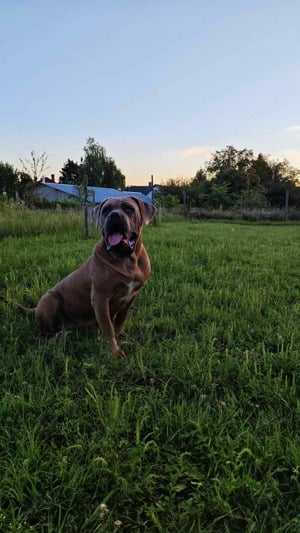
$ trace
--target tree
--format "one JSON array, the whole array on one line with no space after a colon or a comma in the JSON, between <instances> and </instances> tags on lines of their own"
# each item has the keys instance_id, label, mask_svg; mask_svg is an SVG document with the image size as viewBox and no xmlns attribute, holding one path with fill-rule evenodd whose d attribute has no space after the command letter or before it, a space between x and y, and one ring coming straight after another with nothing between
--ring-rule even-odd
<instances>
[{"instance_id":1,"label":"tree","mask_svg":"<svg viewBox=\"0 0 300 533\"><path fill-rule=\"evenodd\" d=\"M66 163L65 162L60 172L61 174L59 178L59 183L70 184L78 185L82 184L83 180L83 175L84 171L83 169L83 165L73 161L73 160L68 159Z\"/></svg>"},{"instance_id":2,"label":"tree","mask_svg":"<svg viewBox=\"0 0 300 533\"><path fill-rule=\"evenodd\" d=\"M252 161L254 160L253 151L248 149L238 150L231 146L227 146L227 148L220 151L216 151L212 159L209 163L207 169L207 170L215 175L213 179L216 183L228 185L228 192L231 196L233 201L235 195L240 194L242 190L250 188L258 184L258 178L251 170Z\"/></svg>"},{"instance_id":3,"label":"tree","mask_svg":"<svg viewBox=\"0 0 300 533\"><path fill-rule=\"evenodd\" d=\"M30 154L32 159L25 159L27 158L21 159L20 157L20 161L22 165L23 171L31 177L35 183L42 177L45 171L49 169L49 166L47 166L48 155L44 151L40 156L33 149Z\"/></svg>"},{"instance_id":4,"label":"tree","mask_svg":"<svg viewBox=\"0 0 300 533\"><path fill-rule=\"evenodd\" d=\"M189 186L189 182L187 179L181 178L178 178L174 179L169 179L164 183L160 186L162 196L172 196L177 198L179 203L183 203L185 197Z\"/></svg>"},{"instance_id":5,"label":"tree","mask_svg":"<svg viewBox=\"0 0 300 533\"><path fill-rule=\"evenodd\" d=\"M8 163L0 162L0 195L5 196L10 199L21 199L27 201L32 195L33 181L29 175L24 172L21 172L17 170L11 165Z\"/></svg>"},{"instance_id":6,"label":"tree","mask_svg":"<svg viewBox=\"0 0 300 533\"><path fill-rule=\"evenodd\" d=\"M226 183L212 183L211 188L210 194L209 194L207 202L209 207L215 208L218 209L224 209L222 208L227 207L231 204L231 200L230 195L228 191L228 187Z\"/></svg>"},{"instance_id":7,"label":"tree","mask_svg":"<svg viewBox=\"0 0 300 533\"><path fill-rule=\"evenodd\" d=\"M103 186L112 187L118 189L125 189L125 177L122 173L116 166L114 160L111 158L107 158L104 169L103 181L105 185Z\"/></svg>"},{"instance_id":8,"label":"tree","mask_svg":"<svg viewBox=\"0 0 300 533\"><path fill-rule=\"evenodd\" d=\"M197 172L193 180L193 182L198 183L202 183L206 181L207 181L207 177L206 172L204 169L200 168Z\"/></svg>"},{"instance_id":9,"label":"tree","mask_svg":"<svg viewBox=\"0 0 300 533\"><path fill-rule=\"evenodd\" d=\"M24 172L21 172L17 171L17 178L16 191L21 199L25 201L27 204L32 202L33 192L34 183L30 176Z\"/></svg>"},{"instance_id":10,"label":"tree","mask_svg":"<svg viewBox=\"0 0 300 533\"><path fill-rule=\"evenodd\" d=\"M109 187L119 189L125 189L125 177L117 167L114 160L110 157L107 156L105 148L95 141L94 137L89 137L83 149L84 155L80 163L75 162L69 159L65 162L60 172L59 183L72 184L79 186L83 184L84 175L87 175L88 179L88 186Z\"/></svg>"},{"instance_id":11,"label":"tree","mask_svg":"<svg viewBox=\"0 0 300 533\"><path fill-rule=\"evenodd\" d=\"M190 199L190 204L196 206L202 206L206 205L207 201L211 188L211 182L207 178L206 173L204 169L200 168L197 172L193 180L190 182L188 190L188 195Z\"/></svg>"},{"instance_id":12,"label":"tree","mask_svg":"<svg viewBox=\"0 0 300 533\"><path fill-rule=\"evenodd\" d=\"M281 208L285 206L285 200L286 192L292 193L296 187L296 177L297 171L291 167L287 160L280 162L271 162L272 174L272 179L267 194L267 196L271 204L272 205ZM291 194L291 200L293 195Z\"/></svg>"},{"instance_id":13,"label":"tree","mask_svg":"<svg viewBox=\"0 0 300 533\"><path fill-rule=\"evenodd\" d=\"M292 168L286 160L277 162L272 162L267 155L260 154L255 158L252 150L244 149L239 151L232 146L227 146L225 150L216 151L212 158L208 163L207 170L213 173L212 184L226 184L228 188L228 193L232 204L237 205L261 206L267 203L271 206L278 207L284 207L285 203L286 192L289 191L290 205L297 205L298 199L296 180L298 171Z\"/></svg>"},{"instance_id":14,"label":"tree","mask_svg":"<svg viewBox=\"0 0 300 533\"><path fill-rule=\"evenodd\" d=\"M105 148L95 141L94 137L89 137L87 140L83 150L85 154L83 162L84 166L84 171L88 177L88 186L110 187L120 189L125 189L125 177L117 167L113 159L107 156Z\"/></svg>"},{"instance_id":15,"label":"tree","mask_svg":"<svg viewBox=\"0 0 300 533\"><path fill-rule=\"evenodd\" d=\"M105 149L96 142L94 138L90 137L86 140L86 144L83 149L85 154L83 162L84 164L84 170L88 177L89 185L103 187L104 179L104 170L106 157L106 153Z\"/></svg>"},{"instance_id":16,"label":"tree","mask_svg":"<svg viewBox=\"0 0 300 533\"><path fill-rule=\"evenodd\" d=\"M297 178L298 171L291 166L287 160L279 161L271 161L269 157L262 154L259 154L257 158L253 161L252 166L259 179L260 186L264 187L266 191L266 198L271 206L280 207L284 207L285 201L286 191L289 191L290 195L290 205L296 205Z\"/></svg>"},{"instance_id":17,"label":"tree","mask_svg":"<svg viewBox=\"0 0 300 533\"><path fill-rule=\"evenodd\" d=\"M256 159L253 160L252 165L253 170L259 178L260 187L262 185L267 191L271 187L272 183L273 175L272 167L268 160L268 157L260 153L259 153Z\"/></svg>"},{"instance_id":18,"label":"tree","mask_svg":"<svg viewBox=\"0 0 300 533\"><path fill-rule=\"evenodd\" d=\"M240 193L236 200L236 207L252 209L263 208L267 207L266 188L259 186L254 188L249 191L245 190Z\"/></svg>"},{"instance_id":19,"label":"tree","mask_svg":"<svg viewBox=\"0 0 300 533\"><path fill-rule=\"evenodd\" d=\"M208 165L208 170L211 172L218 173L218 174L232 169L240 171L242 173L248 168L249 168L253 159L253 151L248 149L238 150L231 145L220 151L216 151L212 159Z\"/></svg>"},{"instance_id":20,"label":"tree","mask_svg":"<svg viewBox=\"0 0 300 533\"><path fill-rule=\"evenodd\" d=\"M17 173L13 166L8 163L1 162L0 163L0 194L9 198L15 198L16 194L17 179Z\"/></svg>"},{"instance_id":21,"label":"tree","mask_svg":"<svg viewBox=\"0 0 300 533\"><path fill-rule=\"evenodd\" d=\"M155 204L156 203L162 207L169 208L179 207L180 203L178 197L170 194L163 195L159 193L160 194L154 193Z\"/></svg>"}]
</instances>

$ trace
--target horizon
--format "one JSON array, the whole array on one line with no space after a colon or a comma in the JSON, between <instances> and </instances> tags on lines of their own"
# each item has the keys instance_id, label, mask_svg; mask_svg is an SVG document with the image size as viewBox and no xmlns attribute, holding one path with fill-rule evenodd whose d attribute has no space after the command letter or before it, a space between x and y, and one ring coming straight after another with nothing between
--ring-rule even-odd
<instances>
[{"instance_id":1,"label":"horizon","mask_svg":"<svg viewBox=\"0 0 300 533\"><path fill-rule=\"evenodd\" d=\"M219 0L208 5L192 0L184 4L178 0L159 3L138 0L105 2L75 0L70 8L67 2L53 1L49 6L32 0L22 0L1 6L2 26L0 41L5 80L1 87L0 160L20 168L19 158L28 158L32 150L39 154L46 151L50 168L46 175L54 174L57 181L62 167L67 160L80 161L86 139L93 136L126 177L126 185L147 185L152 174L157 184L176 178L192 178L214 152L232 144L238 150L246 148L278 160L286 159L293 167L300 168L300 104L298 95L300 83L298 21L300 17L300 3L296 0L255 0L242 3L235 0L225 5Z\"/></svg>"}]
</instances>

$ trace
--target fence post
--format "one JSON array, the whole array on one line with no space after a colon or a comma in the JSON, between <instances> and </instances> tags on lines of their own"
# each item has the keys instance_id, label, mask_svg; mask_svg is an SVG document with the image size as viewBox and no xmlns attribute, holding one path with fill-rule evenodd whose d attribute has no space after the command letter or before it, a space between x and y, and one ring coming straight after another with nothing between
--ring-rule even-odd
<instances>
[{"instance_id":1,"label":"fence post","mask_svg":"<svg viewBox=\"0 0 300 533\"><path fill-rule=\"evenodd\" d=\"M89 236L88 223L88 194L87 190L88 182L88 177L86 173L84 175L83 185L84 201L84 217L85 233L85 237L87 240Z\"/></svg>"},{"instance_id":2,"label":"fence post","mask_svg":"<svg viewBox=\"0 0 300 533\"><path fill-rule=\"evenodd\" d=\"M285 197L285 219L287 222L288 218L289 202L289 192L290 191L286 190Z\"/></svg>"}]
</instances>

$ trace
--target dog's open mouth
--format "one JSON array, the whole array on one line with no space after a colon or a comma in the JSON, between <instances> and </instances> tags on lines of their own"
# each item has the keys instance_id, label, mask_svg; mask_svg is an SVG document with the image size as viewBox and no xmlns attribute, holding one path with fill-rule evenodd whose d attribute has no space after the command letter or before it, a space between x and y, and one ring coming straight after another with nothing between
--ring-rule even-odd
<instances>
[{"instance_id":1,"label":"dog's open mouth","mask_svg":"<svg viewBox=\"0 0 300 533\"><path fill-rule=\"evenodd\" d=\"M127 252L131 253L133 250L135 245L136 239L136 235L134 234L133 233L129 240L128 236L123 235L122 233L116 232L117 233L112 233L107 236L106 239L107 250L109 251L114 250L120 252Z\"/></svg>"}]
</instances>

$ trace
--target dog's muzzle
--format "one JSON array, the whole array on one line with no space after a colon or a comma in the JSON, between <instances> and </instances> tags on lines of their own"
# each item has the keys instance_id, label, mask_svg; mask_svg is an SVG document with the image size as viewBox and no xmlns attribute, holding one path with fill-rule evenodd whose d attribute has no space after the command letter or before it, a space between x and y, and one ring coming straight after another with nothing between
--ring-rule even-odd
<instances>
[{"instance_id":1,"label":"dog's muzzle","mask_svg":"<svg viewBox=\"0 0 300 533\"><path fill-rule=\"evenodd\" d=\"M106 244L107 251L112 251L124 255L130 255L134 250L135 245L138 235L136 232L131 232L129 226L127 219L121 215L116 211L112 211L108 216L104 223L103 234Z\"/></svg>"}]
</instances>

